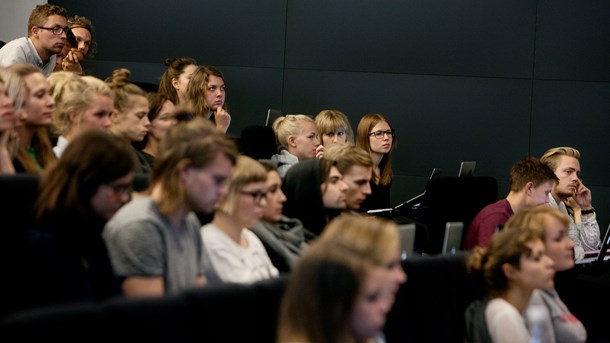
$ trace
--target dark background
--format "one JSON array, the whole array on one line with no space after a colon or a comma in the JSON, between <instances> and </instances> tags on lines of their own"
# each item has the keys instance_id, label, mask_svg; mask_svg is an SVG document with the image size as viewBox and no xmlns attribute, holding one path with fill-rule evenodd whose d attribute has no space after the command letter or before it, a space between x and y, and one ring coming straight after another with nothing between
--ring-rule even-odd
<instances>
[{"instance_id":1,"label":"dark background","mask_svg":"<svg viewBox=\"0 0 610 343\"><path fill-rule=\"evenodd\" d=\"M85 66L92 74L105 79L114 68L127 67L133 72L132 81L156 83L165 68L162 63L165 58L187 56L222 69L227 85L227 100L232 118L229 133L237 137L247 125L264 124L267 108L278 108L284 113L304 113L312 116L324 109L338 109L347 114L355 130L361 115L371 112L384 113L396 129L399 144L395 154L395 178L391 200L396 204L422 192L432 167L441 167L444 175L457 175L460 160L477 160L476 175L489 175L498 178L500 197L507 195L509 169L514 162L527 155L540 156L548 147L572 146L582 151L581 168L585 184L591 189L602 233L610 220L610 145L606 140L610 125L610 2L606 0L385 0L369 1L345 0L234 0L212 1L162 0L100 1L66 0L49 2L67 7L69 15L83 15L93 20L100 53Z\"/></svg>"}]
</instances>

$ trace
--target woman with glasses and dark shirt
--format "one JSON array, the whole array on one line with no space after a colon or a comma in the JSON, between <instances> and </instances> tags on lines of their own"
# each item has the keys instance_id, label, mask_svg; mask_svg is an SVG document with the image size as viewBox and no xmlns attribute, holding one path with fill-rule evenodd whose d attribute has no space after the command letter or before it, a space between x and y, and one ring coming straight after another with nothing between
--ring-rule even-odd
<instances>
[{"instance_id":1,"label":"woman with glasses and dark shirt","mask_svg":"<svg viewBox=\"0 0 610 343\"><path fill-rule=\"evenodd\" d=\"M365 212L369 210L376 209L387 208L391 207L390 202L390 192L393 174L392 169L392 153L397 144L394 130L388 120L381 114L374 113L363 116L358 124L356 145L370 153L373 160L373 176L370 183L372 192L361 204L360 211Z\"/></svg>"},{"instance_id":2,"label":"woman with glasses and dark shirt","mask_svg":"<svg viewBox=\"0 0 610 343\"><path fill-rule=\"evenodd\" d=\"M236 164L227 182L227 191L217 205L212 222L200 228L203 245L203 258L205 266L205 274L208 284L231 283L241 283L246 284L265 279L274 278L279 275L259 238L247 228L253 226L262 218L263 209L266 204L267 187L266 185L267 173L264 167L257 161L247 156L239 156Z\"/></svg>"},{"instance_id":3,"label":"woman with glasses and dark shirt","mask_svg":"<svg viewBox=\"0 0 610 343\"><path fill-rule=\"evenodd\" d=\"M101 233L105 224L117 210L131 199L131 188L137 161L129 144L101 129L92 129L78 135L67 147L59 160L44 173L40 180L40 189L36 207L37 224L35 229L28 230L25 239L23 249L15 249L15 260L19 261L17 269L11 276L15 288L9 307L14 310L74 302L102 301L122 294L118 280L115 276Z\"/></svg>"}]
</instances>

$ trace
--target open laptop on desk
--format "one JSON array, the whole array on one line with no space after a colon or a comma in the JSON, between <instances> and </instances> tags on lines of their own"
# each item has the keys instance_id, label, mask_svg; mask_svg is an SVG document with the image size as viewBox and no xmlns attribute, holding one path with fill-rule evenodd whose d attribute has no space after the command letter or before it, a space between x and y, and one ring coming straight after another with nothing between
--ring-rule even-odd
<instances>
[{"instance_id":1,"label":"open laptop on desk","mask_svg":"<svg viewBox=\"0 0 610 343\"><path fill-rule=\"evenodd\" d=\"M460 167L458 174L458 177L472 177L474 174L475 169L476 165L476 161L462 161Z\"/></svg>"},{"instance_id":2,"label":"open laptop on desk","mask_svg":"<svg viewBox=\"0 0 610 343\"><path fill-rule=\"evenodd\" d=\"M381 209L375 209L367 211L368 214L394 213L398 212L400 208L404 206L411 207L417 203L425 194L425 190L424 192L410 199L391 208ZM442 168L433 168L432 173L431 171L430 179L435 178L433 177L441 176L442 172Z\"/></svg>"},{"instance_id":3,"label":"open laptop on desk","mask_svg":"<svg viewBox=\"0 0 610 343\"><path fill-rule=\"evenodd\" d=\"M281 117L281 113L279 110L273 109L268 109L265 125L265 126L270 127L272 126L274 122L277 118Z\"/></svg>"},{"instance_id":4,"label":"open laptop on desk","mask_svg":"<svg viewBox=\"0 0 610 343\"><path fill-rule=\"evenodd\" d=\"M610 259L610 254L608 250L610 247L610 224L609 224L604 236L600 249L598 251L586 252L584 258L575 262L576 264L580 265L587 264L595 262L602 262Z\"/></svg>"}]
</instances>

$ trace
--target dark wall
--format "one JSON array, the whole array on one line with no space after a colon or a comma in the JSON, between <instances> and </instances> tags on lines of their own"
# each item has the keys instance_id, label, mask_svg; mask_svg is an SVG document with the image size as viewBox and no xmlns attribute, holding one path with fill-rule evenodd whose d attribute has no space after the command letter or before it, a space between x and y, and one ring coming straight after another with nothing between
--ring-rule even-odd
<instances>
[{"instance_id":1,"label":"dark wall","mask_svg":"<svg viewBox=\"0 0 610 343\"><path fill-rule=\"evenodd\" d=\"M188 1L184 0L88 1L65 0L52 2L65 6L71 15L83 15L93 20L100 53L86 66L93 74L106 78L114 68L127 67L133 71L133 81L156 83L164 68L162 62L165 57L188 56L218 67L224 72L228 88L227 101L233 118L230 133L237 136L248 125L264 123L267 108L280 108L283 113L317 114L322 109L337 108L348 115L354 129L363 113L378 112L386 115L396 129L399 144L395 166L394 204L422 192L432 167L441 167L446 175L457 174L460 160L477 160L476 174L495 176L499 181L501 197L507 193L509 168L515 161L526 155L540 156L548 147L570 145L582 152L581 166L585 183L592 191L602 232L610 220L610 145L603 140L610 127L610 23L607 19L610 3L605 0L487 0L382 0L365 2L349 0Z\"/></svg>"}]
</instances>

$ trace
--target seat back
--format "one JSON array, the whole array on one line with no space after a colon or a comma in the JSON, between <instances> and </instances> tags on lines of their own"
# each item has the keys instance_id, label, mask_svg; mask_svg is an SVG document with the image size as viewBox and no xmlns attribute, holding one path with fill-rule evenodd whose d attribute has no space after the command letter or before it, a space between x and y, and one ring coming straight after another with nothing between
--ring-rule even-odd
<instances>
[{"instance_id":1,"label":"seat back","mask_svg":"<svg viewBox=\"0 0 610 343\"><path fill-rule=\"evenodd\" d=\"M498 186L495 178L487 176L477 177L441 177L430 179L427 184L423 202L427 212L424 221L427 227L430 241L427 253L436 254L441 253L443 244L446 222L462 222L464 228L468 228L472 220L482 208L498 200Z\"/></svg>"}]
</instances>

